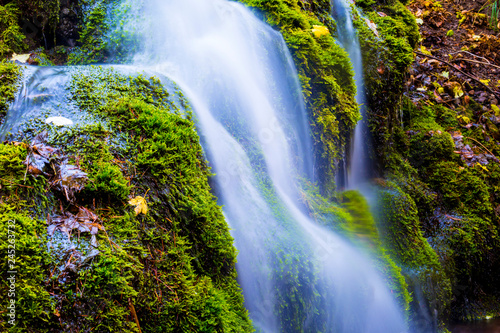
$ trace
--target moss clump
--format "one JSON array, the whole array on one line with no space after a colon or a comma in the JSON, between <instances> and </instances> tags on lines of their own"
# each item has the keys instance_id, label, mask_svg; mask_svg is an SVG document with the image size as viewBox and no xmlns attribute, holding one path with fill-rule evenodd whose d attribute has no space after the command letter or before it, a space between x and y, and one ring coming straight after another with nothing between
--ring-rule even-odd
<instances>
[{"instance_id":1,"label":"moss clump","mask_svg":"<svg viewBox=\"0 0 500 333\"><path fill-rule=\"evenodd\" d=\"M312 31L314 25L325 26L333 33L336 27L329 16L330 6L329 1L322 1L315 3L309 7L301 3L282 0L263 1L259 0L244 0L245 4L263 10L268 23L274 26L278 26L294 58L302 84L303 91L310 116L315 147L315 153L319 166L322 190L329 192L334 189L334 178L338 162L342 157L345 151L345 147L350 138L351 131L359 119L358 107L355 101L355 88L352 69L347 53L337 44L331 34L324 34L320 36L315 36Z\"/></svg>"},{"instance_id":2,"label":"moss clump","mask_svg":"<svg viewBox=\"0 0 500 333\"><path fill-rule=\"evenodd\" d=\"M14 52L19 52L25 49L23 42L25 37L22 33L18 23L20 13L19 9L14 2L12 2L5 5L4 6L0 5L0 59L4 59L6 57L10 55Z\"/></svg>"},{"instance_id":3,"label":"moss clump","mask_svg":"<svg viewBox=\"0 0 500 333\"><path fill-rule=\"evenodd\" d=\"M10 283L1 283L0 290L3 296L3 301L0 305L0 311L2 315L0 322L0 329L4 332L35 332L34 328L45 327L52 319L56 302L46 289L47 277L51 274L48 269L51 258L47 251L46 243L46 222L31 218L26 210L12 205L0 202L0 255L4 258L0 264L0 270L4 279L15 277L8 282L15 284L15 288L10 288ZM30 322L29 330L23 330L20 325L13 326L8 322L13 319L15 323ZM11 306L10 300L15 300L15 318L9 317L10 310L7 306ZM4 151L0 151L0 157L3 157ZM14 271L18 273L7 273Z\"/></svg>"},{"instance_id":4,"label":"moss clump","mask_svg":"<svg viewBox=\"0 0 500 333\"><path fill-rule=\"evenodd\" d=\"M45 288L46 278L50 273L47 268L51 258L46 249L46 223L35 217L45 215L46 209L52 202L47 194L48 185L45 179L27 175L25 179L26 166L22 164L27 154L26 146L21 144L0 144L0 254L4 260L0 264L0 270L4 278L15 276L16 289L12 291L7 283L1 283L0 289L5 301L0 304L0 311L2 315L0 322L1 331L22 332L21 328L13 327L9 322L12 318L7 316L9 312L10 299L15 301L16 322L26 321L32 323L32 327L41 327L47 323L52 315L55 303ZM8 294L16 294L11 297L7 298ZM15 274L7 273L15 270Z\"/></svg>"},{"instance_id":5,"label":"moss clump","mask_svg":"<svg viewBox=\"0 0 500 333\"><path fill-rule=\"evenodd\" d=\"M456 211L470 214L482 217L491 217L494 215L487 184L485 182L480 167L470 168L466 168L460 167L457 163L449 161L444 161L434 165L430 175L429 184L435 188L439 189L444 207L450 211Z\"/></svg>"},{"instance_id":6,"label":"moss clump","mask_svg":"<svg viewBox=\"0 0 500 333\"><path fill-rule=\"evenodd\" d=\"M414 299L410 305L411 309L410 314L411 324L419 329L433 329L433 321L429 322L420 316L424 315L419 309L419 302L425 302L432 314L436 311L437 316L433 320L438 323L438 319L446 319L449 314L449 307L451 299L451 284L445 273L437 255L422 234L416 206L413 200L396 185L390 182L383 182L379 195L379 205L380 209L376 219L382 242L387 245L387 250L390 255L402 269L412 294L416 295L423 293L424 299Z\"/></svg>"},{"instance_id":7,"label":"moss clump","mask_svg":"<svg viewBox=\"0 0 500 333\"><path fill-rule=\"evenodd\" d=\"M2 61L0 64L0 122L3 122L3 119L7 113L8 106L13 102L15 98L15 94L18 89L18 85L21 74L21 70L19 66L15 64Z\"/></svg>"},{"instance_id":8,"label":"moss clump","mask_svg":"<svg viewBox=\"0 0 500 333\"><path fill-rule=\"evenodd\" d=\"M344 226L348 233L353 235L365 242L373 248L377 248L381 246L377 228L374 220L371 214L368 204L363 196L359 192L353 191L346 191L341 194L342 196L341 200L344 208L349 212L352 217L352 221Z\"/></svg>"}]
</instances>

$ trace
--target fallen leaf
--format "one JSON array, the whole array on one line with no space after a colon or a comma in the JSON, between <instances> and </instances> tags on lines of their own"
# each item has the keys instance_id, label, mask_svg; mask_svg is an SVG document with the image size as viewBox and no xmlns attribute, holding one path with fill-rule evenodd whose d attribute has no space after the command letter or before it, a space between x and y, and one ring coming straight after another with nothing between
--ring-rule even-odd
<instances>
[{"instance_id":1,"label":"fallen leaf","mask_svg":"<svg viewBox=\"0 0 500 333\"><path fill-rule=\"evenodd\" d=\"M330 33L329 29L327 27L319 25L313 25L312 33L313 33L316 38L323 37L321 36L329 35Z\"/></svg>"},{"instance_id":2,"label":"fallen leaf","mask_svg":"<svg viewBox=\"0 0 500 333\"><path fill-rule=\"evenodd\" d=\"M427 48L426 47L422 45L420 49L421 53L427 54L428 55L432 55L431 51L427 50Z\"/></svg>"},{"instance_id":3,"label":"fallen leaf","mask_svg":"<svg viewBox=\"0 0 500 333\"><path fill-rule=\"evenodd\" d=\"M136 206L134 210L136 214L137 215L141 214L142 212L145 216L147 214L148 210L147 202L146 202L145 198L144 198L140 196L136 196L135 198L130 200L129 203L130 205L135 206Z\"/></svg>"},{"instance_id":4,"label":"fallen leaf","mask_svg":"<svg viewBox=\"0 0 500 333\"><path fill-rule=\"evenodd\" d=\"M480 163L476 163L476 165L480 167L484 170L488 172L490 170L486 169L488 168L486 167Z\"/></svg>"},{"instance_id":5,"label":"fallen leaf","mask_svg":"<svg viewBox=\"0 0 500 333\"><path fill-rule=\"evenodd\" d=\"M421 25L425 24L424 23L423 19L419 18L417 18L416 21L417 24Z\"/></svg>"},{"instance_id":6,"label":"fallen leaf","mask_svg":"<svg viewBox=\"0 0 500 333\"><path fill-rule=\"evenodd\" d=\"M493 104L491 104L491 107L493 111L495 114L495 116L500 117L500 109L497 105Z\"/></svg>"}]
</instances>

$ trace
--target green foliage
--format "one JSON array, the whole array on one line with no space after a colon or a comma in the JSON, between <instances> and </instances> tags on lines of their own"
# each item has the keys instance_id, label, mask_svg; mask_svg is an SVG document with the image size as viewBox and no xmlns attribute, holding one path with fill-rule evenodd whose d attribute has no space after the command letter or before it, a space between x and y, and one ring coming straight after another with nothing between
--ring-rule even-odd
<instances>
[{"instance_id":1,"label":"green foliage","mask_svg":"<svg viewBox=\"0 0 500 333\"><path fill-rule=\"evenodd\" d=\"M0 59L4 59L5 57L10 55L14 52L20 52L25 49L23 42L25 37L22 33L18 23L20 12L18 8L12 1L4 6L0 5Z\"/></svg>"},{"instance_id":2,"label":"green foliage","mask_svg":"<svg viewBox=\"0 0 500 333\"><path fill-rule=\"evenodd\" d=\"M306 10L296 2L281 0L264 1L260 0L245 0L244 3L252 7L258 8L264 11L266 21L273 26L278 26L288 46L292 53L301 79L303 92L310 115L315 148L315 154L319 165L322 190L331 193L334 188L334 178L336 167L344 152L346 143L350 140L350 133L359 119L359 112L355 100L355 88L352 69L347 53L335 41L331 34L315 37L312 31L314 25L325 26L332 32L336 31L333 23L327 19L330 11L330 4L326 1L316 4L311 12Z\"/></svg>"}]
</instances>

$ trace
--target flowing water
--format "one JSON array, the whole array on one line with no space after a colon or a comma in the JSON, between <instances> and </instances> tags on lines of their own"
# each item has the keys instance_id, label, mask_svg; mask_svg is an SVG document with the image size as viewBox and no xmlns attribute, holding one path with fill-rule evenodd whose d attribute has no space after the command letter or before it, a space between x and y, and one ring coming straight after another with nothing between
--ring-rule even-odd
<instances>
[{"instance_id":1,"label":"flowing water","mask_svg":"<svg viewBox=\"0 0 500 333\"><path fill-rule=\"evenodd\" d=\"M215 187L239 251L237 268L247 307L258 332L308 332L399 333L405 331L404 319L391 293L368 259L342 238L309 218L300 199L299 177L314 181L314 160L306 111L292 58L281 35L265 24L240 3L222 0L149 0L142 3L141 17L126 23L140 26L141 44L130 69L165 76L175 81L182 89L192 105L205 152L215 174ZM27 102L24 90L31 91L42 80L72 75L68 68L48 69L34 71L10 112L9 127L15 122L15 106ZM58 85L52 85L55 92L49 101L63 103L66 97L58 99ZM138 6L138 2L128 2L126 6Z\"/></svg>"},{"instance_id":2,"label":"flowing water","mask_svg":"<svg viewBox=\"0 0 500 333\"><path fill-rule=\"evenodd\" d=\"M350 161L347 173L345 181L346 188L358 189L364 185L368 180L370 176L370 161L368 155L370 145L369 132L366 117L366 106L362 55L358 38L352 22L351 11L350 7L351 3L349 0L332 0L332 15L336 21L337 25L340 43L348 53L355 73L356 88L357 88L356 100L360 107L360 112L363 119L357 124L351 144Z\"/></svg>"}]
</instances>

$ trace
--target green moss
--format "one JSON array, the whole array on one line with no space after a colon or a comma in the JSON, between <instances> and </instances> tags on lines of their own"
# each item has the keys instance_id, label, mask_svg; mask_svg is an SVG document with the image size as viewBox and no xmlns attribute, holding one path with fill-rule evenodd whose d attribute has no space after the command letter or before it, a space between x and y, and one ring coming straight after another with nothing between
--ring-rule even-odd
<instances>
[{"instance_id":1,"label":"green moss","mask_svg":"<svg viewBox=\"0 0 500 333\"><path fill-rule=\"evenodd\" d=\"M342 201L344 208L352 215L352 222L346 225L346 228L349 234L352 234L361 239L375 248L382 246L379 239L378 231L376 227L375 222L371 214L368 204L363 196L359 192L353 191L347 191L342 193Z\"/></svg>"},{"instance_id":2,"label":"green moss","mask_svg":"<svg viewBox=\"0 0 500 333\"><path fill-rule=\"evenodd\" d=\"M19 66L15 64L2 61L0 64L0 122L2 122L4 117L7 113L7 110L11 102L13 102L15 98L15 94L18 89L19 80L21 75L21 71Z\"/></svg>"},{"instance_id":3,"label":"green moss","mask_svg":"<svg viewBox=\"0 0 500 333\"><path fill-rule=\"evenodd\" d=\"M456 162L444 161L434 165L429 173L429 184L439 190L444 207L449 210L472 214L477 216L486 217L490 217L494 214L487 185L483 178L483 172L481 167L468 168L460 167Z\"/></svg>"},{"instance_id":4,"label":"green moss","mask_svg":"<svg viewBox=\"0 0 500 333\"><path fill-rule=\"evenodd\" d=\"M25 37L22 33L18 23L20 14L20 10L13 1L4 6L0 5L0 59L4 59L5 57L10 55L14 52L22 52L25 48L23 41Z\"/></svg>"},{"instance_id":5,"label":"green moss","mask_svg":"<svg viewBox=\"0 0 500 333\"><path fill-rule=\"evenodd\" d=\"M3 300L0 305L0 311L4 320L0 320L0 329L5 332L34 332L33 328L44 327L51 321L56 302L45 288L47 279L49 263L51 259L45 246L46 232L46 223L39 220L32 219L27 212L5 203L0 203L0 255L5 259L1 261L0 266L4 279L15 276L15 288L11 288L6 280L0 286ZM9 322L11 318L7 315L9 311L10 299L15 301L15 320L17 324L13 329ZM6 273L14 270L18 273Z\"/></svg>"},{"instance_id":6,"label":"green moss","mask_svg":"<svg viewBox=\"0 0 500 333\"><path fill-rule=\"evenodd\" d=\"M423 300L416 299L410 304L411 308L410 320L412 324L418 327L421 323L419 307L418 302L426 302L429 308L438 312L438 318L445 321L449 315L449 309L451 298L451 287L450 282L443 269L436 253L422 235L420 223L415 202L395 184L390 182L385 182L379 193L379 205L380 209L376 219L382 242L386 244L388 253L402 269L412 293L419 293L421 288L424 296Z\"/></svg>"}]
</instances>

